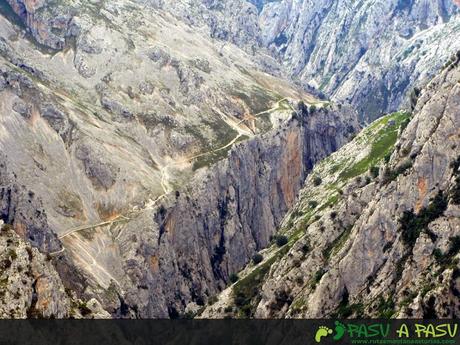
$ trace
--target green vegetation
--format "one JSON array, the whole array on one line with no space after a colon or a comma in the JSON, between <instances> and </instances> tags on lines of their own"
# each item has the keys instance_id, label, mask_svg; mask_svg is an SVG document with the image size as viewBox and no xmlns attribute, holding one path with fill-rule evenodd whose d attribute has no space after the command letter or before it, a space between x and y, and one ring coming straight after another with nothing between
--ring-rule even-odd
<instances>
[{"instance_id":1,"label":"green vegetation","mask_svg":"<svg viewBox=\"0 0 460 345\"><path fill-rule=\"evenodd\" d=\"M79 301L78 304L78 308L82 316L86 316L91 314L92 312L90 308L89 308L85 302L81 301Z\"/></svg>"},{"instance_id":2,"label":"green vegetation","mask_svg":"<svg viewBox=\"0 0 460 345\"><path fill-rule=\"evenodd\" d=\"M203 154L203 155L196 158L193 164L192 170L195 171L204 167L207 167L212 165L227 157L233 146L233 144L223 149L218 149L214 151L207 153ZM235 143L235 144L242 141L249 139L247 136L241 136ZM234 138L223 145L224 146L232 141Z\"/></svg>"},{"instance_id":3,"label":"green vegetation","mask_svg":"<svg viewBox=\"0 0 460 345\"><path fill-rule=\"evenodd\" d=\"M382 183L385 184L389 183L397 179L398 176L405 173L407 171L412 168L413 164L412 160L408 159L393 170L388 169L390 168L385 168L383 175Z\"/></svg>"},{"instance_id":4,"label":"green vegetation","mask_svg":"<svg viewBox=\"0 0 460 345\"><path fill-rule=\"evenodd\" d=\"M312 290L315 290L316 287L319 282L326 272L323 268L320 268L319 270L315 272L314 276L313 276L311 281L310 286Z\"/></svg>"},{"instance_id":5,"label":"green vegetation","mask_svg":"<svg viewBox=\"0 0 460 345\"><path fill-rule=\"evenodd\" d=\"M335 313L330 316L333 318L348 318L352 316L356 318L359 318L364 316L364 305L361 303L353 304L349 304L349 294L347 290L345 289L344 294L343 292L342 300L337 309Z\"/></svg>"},{"instance_id":6,"label":"green vegetation","mask_svg":"<svg viewBox=\"0 0 460 345\"><path fill-rule=\"evenodd\" d=\"M456 160L451 163L451 166L453 170L453 176L455 177L454 182L455 183L450 192L450 199L453 204L460 205L460 155Z\"/></svg>"},{"instance_id":7,"label":"green vegetation","mask_svg":"<svg viewBox=\"0 0 460 345\"><path fill-rule=\"evenodd\" d=\"M267 90L255 85L250 89L244 90L242 84L236 84L234 90L230 90L231 95L240 99L247 105L253 115L257 114L261 112L265 111L270 108L273 103L282 98L281 96L274 94L271 90Z\"/></svg>"},{"instance_id":8,"label":"green vegetation","mask_svg":"<svg viewBox=\"0 0 460 345\"><path fill-rule=\"evenodd\" d=\"M280 235L276 237L276 243L278 247L281 247L287 244L288 242L289 241L287 236L284 235Z\"/></svg>"},{"instance_id":9,"label":"green vegetation","mask_svg":"<svg viewBox=\"0 0 460 345\"><path fill-rule=\"evenodd\" d=\"M382 160L388 155L392 153L393 149L398 137L399 129L402 123L406 121L410 118L410 114L403 112L395 113L376 121L364 131L364 133L356 140L366 140L371 142L371 148L369 154L364 158L358 162L344 170L340 175L341 178L347 180L363 174L371 167L375 165ZM376 128L380 128L377 133L373 133ZM375 136L376 140L372 140L371 136Z\"/></svg>"},{"instance_id":10,"label":"green vegetation","mask_svg":"<svg viewBox=\"0 0 460 345\"><path fill-rule=\"evenodd\" d=\"M305 255L309 253L311 249L309 244L307 243L305 244L301 247L301 250L304 255Z\"/></svg>"},{"instance_id":11,"label":"green vegetation","mask_svg":"<svg viewBox=\"0 0 460 345\"><path fill-rule=\"evenodd\" d=\"M375 166L373 166L369 168L369 172L372 178L377 178L379 175L379 171L380 171L379 167Z\"/></svg>"},{"instance_id":12,"label":"green vegetation","mask_svg":"<svg viewBox=\"0 0 460 345\"><path fill-rule=\"evenodd\" d=\"M321 185L322 184L322 180L321 177L317 176L316 175L313 179L313 183L315 187L316 185L316 187Z\"/></svg>"},{"instance_id":13,"label":"green vegetation","mask_svg":"<svg viewBox=\"0 0 460 345\"><path fill-rule=\"evenodd\" d=\"M230 274L229 278L230 282L234 284L235 283L239 280L239 278L238 274L234 273Z\"/></svg>"},{"instance_id":14,"label":"green vegetation","mask_svg":"<svg viewBox=\"0 0 460 345\"><path fill-rule=\"evenodd\" d=\"M309 201L309 207L310 209L314 209L318 206L318 202L314 200L310 200L312 201Z\"/></svg>"},{"instance_id":15,"label":"green vegetation","mask_svg":"<svg viewBox=\"0 0 460 345\"><path fill-rule=\"evenodd\" d=\"M379 303L377 308L378 314L378 318L385 319L389 319L394 315L395 311L395 304L392 298L392 296L388 296L386 300L383 296L379 296Z\"/></svg>"},{"instance_id":16,"label":"green vegetation","mask_svg":"<svg viewBox=\"0 0 460 345\"><path fill-rule=\"evenodd\" d=\"M304 310L307 309L307 301L302 297L300 297L293 302L291 306L291 310L295 313L295 312L299 312Z\"/></svg>"},{"instance_id":17,"label":"green vegetation","mask_svg":"<svg viewBox=\"0 0 460 345\"><path fill-rule=\"evenodd\" d=\"M324 249L323 254L323 258L327 261L333 255L339 252L348 239L352 229L352 226L349 226L332 242Z\"/></svg>"},{"instance_id":18,"label":"green vegetation","mask_svg":"<svg viewBox=\"0 0 460 345\"><path fill-rule=\"evenodd\" d=\"M256 253L252 258L253 263L256 265L257 265L263 261L263 255L259 253Z\"/></svg>"},{"instance_id":19,"label":"green vegetation","mask_svg":"<svg viewBox=\"0 0 460 345\"><path fill-rule=\"evenodd\" d=\"M235 284L233 291L234 302L239 311L239 317L252 317L254 312L254 306L258 303L260 288L273 263L277 261L279 257L283 256L287 251L288 247L285 247L272 257L255 269L252 272Z\"/></svg>"},{"instance_id":20,"label":"green vegetation","mask_svg":"<svg viewBox=\"0 0 460 345\"><path fill-rule=\"evenodd\" d=\"M429 224L441 216L447 208L447 199L441 190L427 207L422 209L417 215L412 211L405 211L400 220L402 239L403 243L409 248L413 248L416 242L422 231L427 231Z\"/></svg>"}]
</instances>

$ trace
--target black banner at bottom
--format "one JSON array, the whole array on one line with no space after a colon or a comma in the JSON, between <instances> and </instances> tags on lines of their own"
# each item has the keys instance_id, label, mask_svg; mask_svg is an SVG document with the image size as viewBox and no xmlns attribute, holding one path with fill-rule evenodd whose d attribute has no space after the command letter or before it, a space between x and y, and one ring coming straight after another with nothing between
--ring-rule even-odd
<instances>
[{"instance_id":1,"label":"black banner at bottom","mask_svg":"<svg viewBox=\"0 0 460 345\"><path fill-rule=\"evenodd\" d=\"M134 344L138 345L149 344L174 345L194 344L198 345L213 344L222 345L231 344L276 345L317 344L326 345L335 344L339 345L358 344L366 345L379 344L397 345L402 344L422 345L427 344L460 344L459 322L450 320L326 320L179 320L175 321L165 320L144 320L140 321L128 320L10 320L0 321L0 345L27 344L51 344L55 345L64 344Z\"/></svg>"}]
</instances>

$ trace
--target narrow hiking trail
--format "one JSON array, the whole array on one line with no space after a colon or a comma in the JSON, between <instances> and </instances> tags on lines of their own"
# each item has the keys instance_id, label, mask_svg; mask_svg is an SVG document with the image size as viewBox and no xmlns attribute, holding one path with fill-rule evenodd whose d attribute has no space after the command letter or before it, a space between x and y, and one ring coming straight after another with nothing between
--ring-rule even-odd
<instances>
[{"instance_id":1,"label":"narrow hiking trail","mask_svg":"<svg viewBox=\"0 0 460 345\"><path fill-rule=\"evenodd\" d=\"M220 151L225 150L232 146L245 135L251 137L255 135L242 128L241 129L241 124L248 120L246 119L236 122L218 110L215 111L223 118L223 120L239 133L228 143L215 149L192 156L183 158L169 163L160 168L160 184L163 190L163 194L159 195L155 200L150 199L140 210L136 205L131 212L125 215L120 215L111 220L100 222L95 224L83 225L69 229L57 237L61 240L82 231L88 230L100 227L105 227L122 222L128 221L140 214L146 211L154 209L158 202L160 201L173 191L173 189L169 183L167 169L177 165L188 164L194 160ZM289 99L286 97L276 102L272 108L266 110L253 115L254 118L263 114L269 113L280 109L281 103ZM65 251L65 247L59 251L51 254L56 255ZM119 239L123 231L120 232L114 239ZM295 111L293 107L288 102L288 106Z\"/></svg>"}]
</instances>

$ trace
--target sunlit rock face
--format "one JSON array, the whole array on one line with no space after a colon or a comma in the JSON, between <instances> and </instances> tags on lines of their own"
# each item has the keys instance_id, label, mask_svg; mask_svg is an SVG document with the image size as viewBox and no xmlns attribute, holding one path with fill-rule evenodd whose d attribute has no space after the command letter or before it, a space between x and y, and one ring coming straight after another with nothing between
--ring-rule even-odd
<instances>
[{"instance_id":1,"label":"sunlit rock face","mask_svg":"<svg viewBox=\"0 0 460 345\"><path fill-rule=\"evenodd\" d=\"M458 48L459 11L451 1L338 1L287 0L283 1L141 0L86 1L80 0L51 1L7 0L0 7L0 217L8 226L7 240L14 238L21 263L36 266L21 299L28 305L14 314L24 316L33 304L43 317L76 317L96 315L118 317L180 317L199 308L228 285L230 275L245 267L254 253L268 246L297 202L306 180L317 164L347 143L358 128L357 120L366 121L415 101L420 92L406 97L415 86L432 77ZM371 183L361 193L355 184L349 187L361 202L345 204L354 214L340 213L348 221L362 215L368 224L385 225L380 233L356 226L357 240L348 246L347 257L337 256L315 293L305 292L304 298L312 298L310 309L301 316L328 315L345 296L354 299L360 287L372 288L356 278L355 260L364 262L359 269L369 277L381 263L383 238L396 242L393 252L403 254L395 234L396 214L391 204L372 199L377 195L393 195L393 201L404 196L400 204L420 211L446 180L448 159L455 147L438 149L442 138L456 138L446 124L455 122L455 103L446 103L440 91L435 105L419 110L417 124L407 128L419 158L417 174L398 184L398 193ZM260 286L264 294L253 312L260 317L296 315L285 304L275 311L269 308L285 296L278 276L272 276ZM404 282L431 263L427 254L430 245L414 246L414 258L423 268L409 270ZM281 276L300 267L288 260L275 271ZM309 260L311 271L322 265L318 254ZM456 102L455 86L446 83L450 100ZM330 96L333 103L312 95L307 89ZM319 246L326 247L322 234L314 232ZM384 215L365 208L378 203ZM43 254L25 257L30 246ZM330 236L339 235L338 227L329 230ZM34 304L33 297L38 291L40 303ZM403 161L392 159L392 168ZM73 314L75 304L83 309ZM10 273L18 279L18 270Z\"/></svg>"},{"instance_id":2,"label":"sunlit rock face","mask_svg":"<svg viewBox=\"0 0 460 345\"><path fill-rule=\"evenodd\" d=\"M370 120L405 105L406 97L415 86L421 86L436 74L445 61L460 48L458 38L459 10L451 0L417 1L382 0L378 1L340 1L286 0L266 3L260 16L260 23L263 45L268 47L289 70L292 76L300 78L303 83L312 85L338 101L350 103L359 111L363 119Z\"/></svg>"},{"instance_id":3,"label":"sunlit rock face","mask_svg":"<svg viewBox=\"0 0 460 345\"><path fill-rule=\"evenodd\" d=\"M317 99L288 80L263 72L266 61L201 29L197 29L159 7L147 7L134 1L88 2L72 0L59 2L12 2L1 7L0 26L0 145L1 149L0 194L0 216L23 241L49 255L66 289L73 292L71 300L97 301L93 313L100 314L100 305L113 317L175 317L184 313L187 304L204 302L227 284L229 274L240 269L257 249L266 245L286 212L294 202L307 174L315 163L343 145L357 128L356 112ZM317 116L297 117L299 103L305 110L315 105ZM44 290L62 289L59 280L51 280ZM63 307L53 309L57 317L69 316ZM253 10L253 5L247 5L248 16ZM268 57L269 64L276 65L276 61Z\"/></svg>"},{"instance_id":4,"label":"sunlit rock face","mask_svg":"<svg viewBox=\"0 0 460 345\"><path fill-rule=\"evenodd\" d=\"M458 263L460 230L460 158L459 154L460 138L458 131L460 124L460 89L458 81L460 76L460 54L422 91L412 119L398 140L388 165L381 168L379 177L368 185L364 174L344 188L344 195L336 207L311 225L305 232L305 236L274 266L263 285L262 297L255 314L260 317L327 317L336 315L350 317L380 317L384 315L396 317L425 318L454 318L459 316L459 267ZM291 303L277 303L283 291L289 295ZM312 252L306 254L301 252L304 245L308 245ZM320 268L321 274L314 277ZM304 284L295 277L301 277ZM317 283L311 284L312 279Z\"/></svg>"}]
</instances>

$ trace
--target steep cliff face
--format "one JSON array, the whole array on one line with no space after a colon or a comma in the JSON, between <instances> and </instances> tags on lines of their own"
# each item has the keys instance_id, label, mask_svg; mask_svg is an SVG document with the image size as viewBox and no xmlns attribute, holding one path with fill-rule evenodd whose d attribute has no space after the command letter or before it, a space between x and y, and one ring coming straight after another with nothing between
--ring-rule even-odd
<instances>
[{"instance_id":1,"label":"steep cliff face","mask_svg":"<svg viewBox=\"0 0 460 345\"><path fill-rule=\"evenodd\" d=\"M105 289L91 289L93 294L105 302L108 309L123 316L140 317L176 317L196 310L227 285L230 274L239 270L247 263L255 252L268 244L284 215L294 203L305 177L315 163L340 147L356 129L356 116L352 111L344 109L319 109L312 115L305 109L278 129L261 136L236 145L226 159L207 170L201 170L188 186L158 201L156 210L145 209L126 214L124 224L93 231L77 231L63 238L63 242L73 259L89 279ZM108 299L107 291L117 291L122 302ZM89 266L89 253L97 260L99 267ZM80 251L84 246L86 253Z\"/></svg>"},{"instance_id":2,"label":"steep cliff face","mask_svg":"<svg viewBox=\"0 0 460 345\"><path fill-rule=\"evenodd\" d=\"M457 38L459 33L459 11L454 0L421 1L409 1L392 0L372 1L331 0L325 1L300 0L266 1L232 0L217 3L212 1L196 1L152 2L158 6L180 18L195 28L199 27L214 38L236 44L255 55L260 64L273 73L286 73L306 87L314 87L335 100L351 104L360 112L362 120L371 121L384 114L407 106L408 95L416 86L420 87L434 76L445 61L460 48ZM263 57L266 50L282 64L281 68Z\"/></svg>"},{"instance_id":3,"label":"steep cliff face","mask_svg":"<svg viewBox=\"0 0 460 345\"><path fill-rule=\"evenodd\" d=\"M0 139L2 168L9 168L0 172L0 210L2 219L25 241L49 256L64 286L82 301L97 301L114 317L175 317L201 304L225 286L230 273L239 270L256 250L264 246L295 199L307 173L317 161L340 147L356 128L354 113L318 100L284 80L261 72L251 56L234 45L216 43L205 34L194 30L160 8L147 10L137 2L124 0L109 2L63 2L52 11L78 9L69 20L71 33L64 46L55 45L33 30L33 24L53 2L10 3L35 38L24 36L21 26L9 17L0 16ZM293 105L302 100L298 119L292 119ZM52 53L41 46L59 49ZM71 315L63 311L54 316Z\"/></svg>"},{"instance_id":4,"label":"steep cliff face","mask_svg":"<svg viewBox=\"0 0 460 345\"><path fill-rule=\"evenodd\" d=\"M55 2L44 0L6 0L18 17L27 27L34 39L44 46L57 50L63 49L66 42L66 38L69 34L69 28L73 10L71 6L72 1L63 1Z\"/></svg>"},{"instance_id":5,"label":"steep cliff face","mask_svg":"<svg viewBox=\"0 0 460 345\"><path fill-rule=\"evenodd\" d=\"M300 201L283 224L291 239L282 252L267 252L268 259L259 266L249 266L241 281L223 295L220 302L206 311L204 316L222 316L230 312L241 316L270 317L399 317L430 318L458 316L460 211L459 206L459 161L460 53L423 91L410 122L404 119L407 115L397 114L381 119L363 132L351 143L317 166L312 175L322 176L323 182L319 187L311 177L300 195ZM400 125L403 131L393 148ZM255 287L261 292L256 294L247 293ZM370 149L362 150L365 143L371 143Z\"/></svg>"},{"instance_id":6,"label":"steep cliff face","mask_svg":"<svg viewBox=\"0 0 460 345\"><path fill-rule=\"evenodd\" d=\"M311 84L337 100L350 103L359 111L365 120L371 120L385 113L398 110L413 87L426 81L434 75L451 54L460 48L457 38L459 23L458 9L451 0L428 1L339 1L287 0L267 3L261 13L260 24L263 42L290 70L292 75L299 76L303 82Z\"/></svg>"},{"instance_id":7,"label":"steep cliff face","mask_svg":"<svg viewBox=\"0 0 460 345\"><path fill-rule=\"evenodd\" d=\"M171 248L176 248L178 271L191 274L192 280L188 285L192 287L199 284L195 277L205 276L206 280L213 283L208 285L209 297L227 285L229 275L240 270L249 260L255 252L267 246L284 216L293 204L307 174L317 162L343 145L356 128L353 113L346 110L340 111L321 110L314 114L298 112L300 118L292 120L277 133L265 136L238 146L230 153L229 158L210 172L206 180L179 198L172 209L168 209L161 220L159 238L160 252L166 253ZM205 290L200 290L198 295L206 294Z\"/></svg>"}]
</instances>

